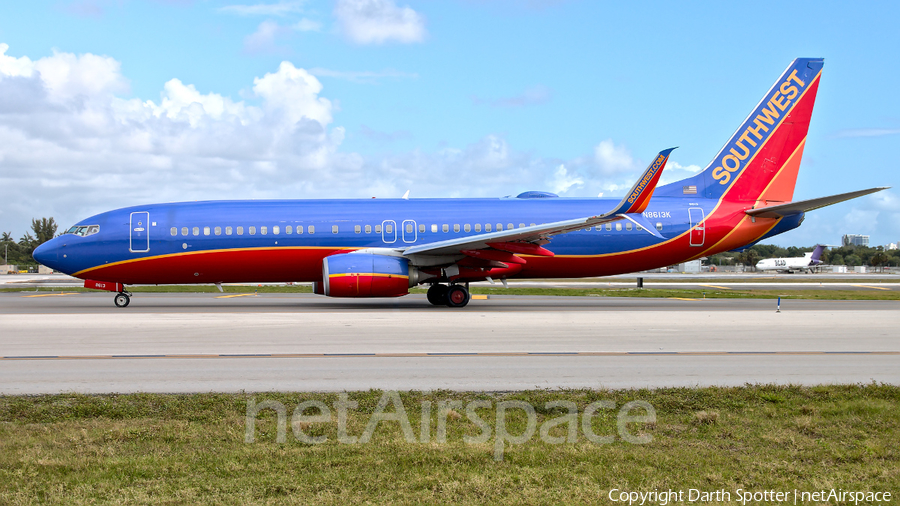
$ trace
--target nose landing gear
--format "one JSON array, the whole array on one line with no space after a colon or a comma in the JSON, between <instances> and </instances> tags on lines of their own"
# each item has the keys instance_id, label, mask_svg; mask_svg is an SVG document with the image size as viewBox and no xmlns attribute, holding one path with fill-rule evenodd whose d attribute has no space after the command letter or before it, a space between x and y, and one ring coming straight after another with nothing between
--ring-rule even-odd
<instances>
[{"instance_id":1,"label":"nose landing gear","mask_svg":"<svg viewBox=\"0 0 900 506\"><path fill-rule=\"evenodd\" d=\"M114 301L115 305L120 308L123 308L128 306L130 302L130 293L126 292L120 292L115 296Z\"/></svg>"}]
</instances>

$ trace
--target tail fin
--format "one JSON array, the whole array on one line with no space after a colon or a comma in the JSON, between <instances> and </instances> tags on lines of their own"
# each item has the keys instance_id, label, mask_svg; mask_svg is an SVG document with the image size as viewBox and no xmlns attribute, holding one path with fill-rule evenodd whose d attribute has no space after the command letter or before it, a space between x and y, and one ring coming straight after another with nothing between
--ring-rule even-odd
<instances>
[{"instance_id":1,"label":"tail fin","mask_svg":"<svg viewBox=\"0 0 900 506\"><path fill-rule=\"evenodd\" d=\"M761 201L759 205L776 204L791 201L824 60L820 58L799 58L792 62L705 170L695 176L660 188L660 195L695 195L715 199L724 198L731 201Z\"/></svg>"},{"instance_id":2,"label":"tail fin","mask_svg":"<svg viewBox=\"0 0 900 506\"><path fill-rule=\"evenodd\" d=\"M811 265L816 265L821 263L820 258L826 246L824 245L817 245L811 255Z\"/></svg>"}]
</instances>

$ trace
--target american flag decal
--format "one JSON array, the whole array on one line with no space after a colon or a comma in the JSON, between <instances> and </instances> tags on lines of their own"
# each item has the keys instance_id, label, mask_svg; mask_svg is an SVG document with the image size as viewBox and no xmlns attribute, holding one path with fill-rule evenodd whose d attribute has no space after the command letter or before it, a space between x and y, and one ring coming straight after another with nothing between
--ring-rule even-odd
<instances>
[{"instance_id":1,"label":"american flag decal","mask_svg":"<svg viewBox=\"0 0 900 506\"><path fill-rule=\"evenodd\" d=\"M691 185L687 186L683 186L683 194L687 195L692 194L697 194L697 189L696 185Z\"/></svg>"}]
</instances>

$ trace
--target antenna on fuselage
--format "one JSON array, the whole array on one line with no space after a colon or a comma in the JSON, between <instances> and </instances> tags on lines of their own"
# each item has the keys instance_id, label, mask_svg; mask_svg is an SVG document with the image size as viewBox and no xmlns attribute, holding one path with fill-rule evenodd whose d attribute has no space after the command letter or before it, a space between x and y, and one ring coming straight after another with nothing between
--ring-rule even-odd
<instances>
[{"instance_id":1,"label":"antenna on fuselage","mask_svg":"<svg viewBox=\"0 0 900 506\"><path fill-rule=\"evenodd\" d=\"M402 195L402 199L407 200L409 199L410 190L407 190L403 196Z\"/></svg>"}]
</instances>

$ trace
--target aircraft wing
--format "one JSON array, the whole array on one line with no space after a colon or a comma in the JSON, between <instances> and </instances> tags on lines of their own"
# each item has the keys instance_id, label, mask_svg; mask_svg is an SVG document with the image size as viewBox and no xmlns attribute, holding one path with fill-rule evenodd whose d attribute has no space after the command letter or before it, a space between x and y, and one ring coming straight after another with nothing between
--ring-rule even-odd
<instances>
[{"instance_id":1,"label":"aircraft wing","mask_svg":"<svg viewBox=\"0 0 900 506\"><path fill-rule=\"evenodd\" d=\"M745 213L753 217L766 218L776 218L794 215L813 210L890 188L888 187L878 187L851 192L808 200L800 201L754 209L745 210Z\"/></svg>"},{"instance_id":2,"label":"aircraft wing","mask_svg":"<svg viewBox=\"0 0 900 506\"><path fill-rule=\"evenodd\" d=\"M659 239L664 237L640 214L646 209L669 155L676 148L670 148L660 152L622 201L612 210L600 215L592 216L470 236L429 243L411 247L403 251L404 256L421 255L442 255L465 254L461 252L491 248L502 249L514 253L535 254L552 257L552 253L538 246L547 244L552 236L567 233L624 219L631 221Z\"/></svg>"}]
</instances>

